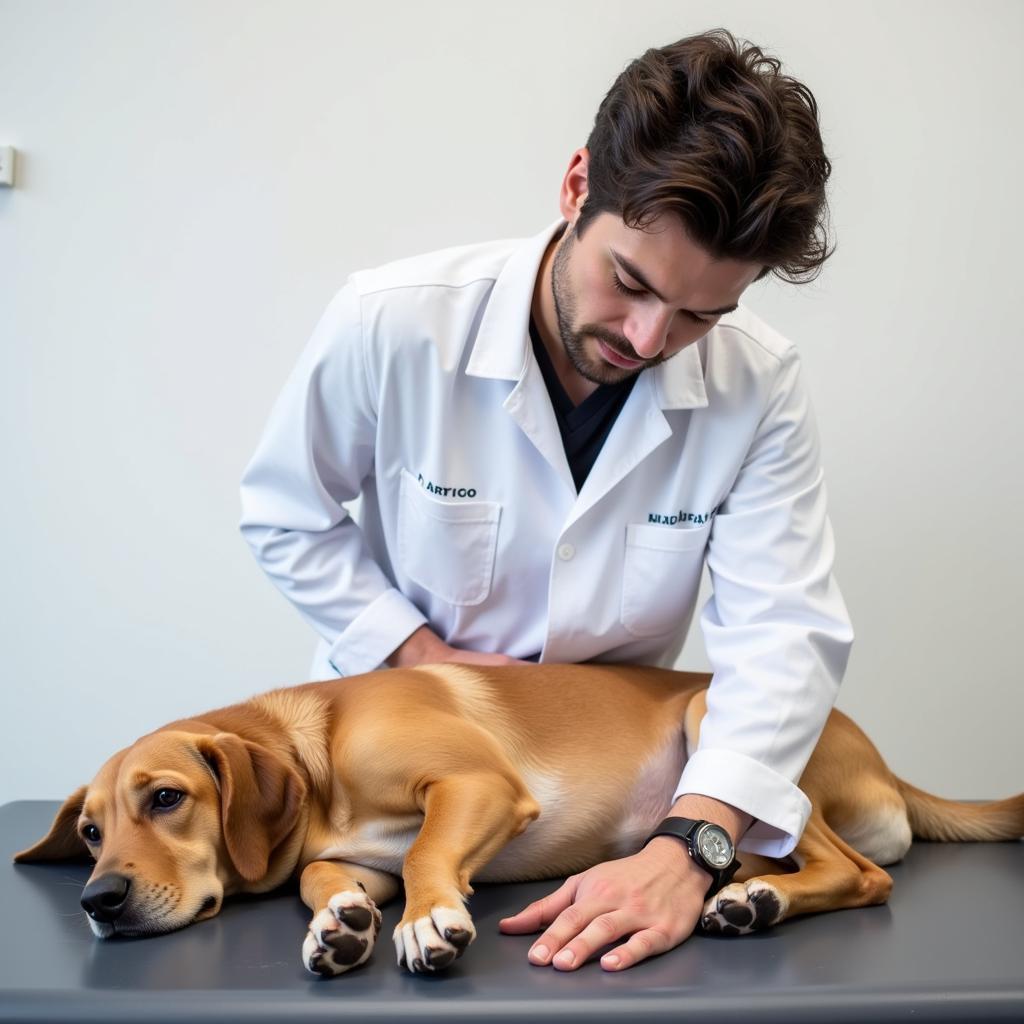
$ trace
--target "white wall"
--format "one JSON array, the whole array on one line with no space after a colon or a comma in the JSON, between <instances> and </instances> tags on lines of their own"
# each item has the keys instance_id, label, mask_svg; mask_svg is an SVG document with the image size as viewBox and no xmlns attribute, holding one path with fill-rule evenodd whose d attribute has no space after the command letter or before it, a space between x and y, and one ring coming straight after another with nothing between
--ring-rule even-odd
<instances>
[{"instance_id":1,"label":"white wall","mask_svg":"<svg viewBox=\"0 0 1024 1024\"><path fill-rule=\"evenodd\" d=\"M837 571L858 635L840 705L858 718L900 775L953 797L1003 795L1022 788L1020 626L1024 348L1017 313L1024 171L1020 127L1024 4L1009 2L853 4L588 0L479 3L44 2L0 0L0 140L21 150L19 187L0 191L0 425L3 553L0 799L63 797L118 747L167 720L304 678L314 637L258 569L237 533L239 479L276 393L327 301L351 270L451 244L534 233L556 216L559 179L615 75L643 49L721 24L777 53L816 94L834 170L833 215L840 248L815 286L755 285L747 303L801 346L820 422L839 557ZM691 636L684 664L706 665L697 635Z\"/></svg>"}]
</instances>

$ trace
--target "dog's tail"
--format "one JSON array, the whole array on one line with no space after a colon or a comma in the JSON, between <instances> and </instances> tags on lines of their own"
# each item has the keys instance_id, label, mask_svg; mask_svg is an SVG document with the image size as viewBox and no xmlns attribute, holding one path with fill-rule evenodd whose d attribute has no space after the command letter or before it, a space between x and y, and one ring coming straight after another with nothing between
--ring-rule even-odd
<instances>
[{"instance_id":1,"label":"dog's tail","mask_svg":"<svg viewBox=\"0 0 1024 1024\"><path fill-rule=\"evenodd\" d=\"M1024 793L1002 800L983 803L965 803L937 797L897 778L896 783L906 804L909 822L914 836L922 839L940 841L997 841L1024 838Z\"/></svg>"}]
</instances>

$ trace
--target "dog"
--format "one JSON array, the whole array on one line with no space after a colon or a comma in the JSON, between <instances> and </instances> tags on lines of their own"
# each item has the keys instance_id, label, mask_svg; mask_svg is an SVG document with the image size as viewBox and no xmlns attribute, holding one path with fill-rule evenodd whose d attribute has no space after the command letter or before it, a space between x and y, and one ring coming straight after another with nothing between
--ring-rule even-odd
<instances>
[{"instance_id":1,"label":"dog","mask_svg":"<svg viewBox=\"0 0 1024 1024\"><path fill-rule=\"evenodd\" d=\"M696 749L710 675L617 665L512 665L493 667L441 664L383 671L276 690L248 701L164 726L114 755L91 782L67 798L44 839L14 857L18 863L92 855L97 862L80 900L97 937L156 935L213 917L231 894L267 892L296 876L312 917L301 951L305 968L321 976L339 975L368 961L382 925L379 907L405 887L405 911L393 935L399 965L415 973L440 971L465 953L476 933L465 905L473 881L511 882L561 877L636 851L667 812L688 752ZM701 920L704 930L743 935L798 915L886 902L893 880L880 866L903 858L913 839L1006 841L1024 835L1024 794L984 805L959 803L932 796L895 777L865 734L843 713L833 710L799 783L814 809L791 859L784 863L746 854L735 880L708 897Z\"/></svg>"}]
</instances>

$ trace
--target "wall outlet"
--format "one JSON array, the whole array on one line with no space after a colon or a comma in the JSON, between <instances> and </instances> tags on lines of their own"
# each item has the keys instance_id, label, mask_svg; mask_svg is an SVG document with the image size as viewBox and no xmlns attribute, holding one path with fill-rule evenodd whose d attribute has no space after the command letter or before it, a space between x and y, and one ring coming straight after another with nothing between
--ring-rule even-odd
<instances>
[{"instance_id":1,"label":"wall outlet","mask_svg":"<svg viewBox=\"0 0 1024 1024\"><path fill-rule=\"evenodd\" d=\"M15 158L16 150L10 146L0 146L0 186L14 186Z\"/></svg>"}]
</instances>

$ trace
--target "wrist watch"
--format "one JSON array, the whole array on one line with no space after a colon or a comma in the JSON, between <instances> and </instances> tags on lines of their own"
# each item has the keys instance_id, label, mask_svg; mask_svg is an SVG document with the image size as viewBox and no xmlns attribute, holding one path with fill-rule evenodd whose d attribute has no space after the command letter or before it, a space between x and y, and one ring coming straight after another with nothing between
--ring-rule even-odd
<instances>
[{"instance_id":1,"label":"wrist watch","mask_svg":"<svg viewBox=\"0 0 1024 1024\"><path fill-rule=\"evenodd\" d=\"M712 882L704 899L710 898L711 894L727 885L741 865L735 857L735 850L728 833L720 826L708 821L673 816L663 820L645 841L645 846L655 837L663 835L672 836L683 840L693 861L712 876Z\"/></svg>"}]
</instances>

